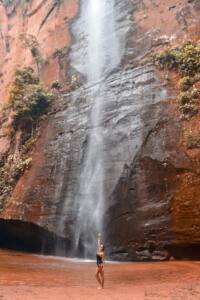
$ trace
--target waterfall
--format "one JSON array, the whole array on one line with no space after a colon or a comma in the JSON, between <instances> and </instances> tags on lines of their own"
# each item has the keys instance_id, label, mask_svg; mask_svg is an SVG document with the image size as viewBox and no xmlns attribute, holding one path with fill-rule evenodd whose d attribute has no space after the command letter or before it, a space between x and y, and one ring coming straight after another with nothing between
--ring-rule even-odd
<instances>
[{"instance_id":1,"label":"waterfall","mask_svg":"<svg viewBox=\"0 0 200 300\"><path fill-rule=\"evenodd\" d=\"M74 106L71 108L78 119L80 139L79 144L83 146L73 155L78 160L79 170L79 174L76 173L77 168L72 166L70 173L72 177L65 183L61 183L59 193L63 186L69 185L69 180L76 181L76 189L67 189L58 224L58 232L62 235L68 234L72 243L72 256L83 255L81 256L90 257L95 254L97 234L103 230L103 220L106 208L105 204L107 195L106 190L106 161L108 161L107 144L109 143L110 131L105 127L106 107L115 97L110 89L108 81L108 77L119 64L125 48L125 36L128 25L117 28L115 0L80 0L80 11L71 28L73 37L73 41L70 53L70 66L75 72L83 77L85 82L84 86L80 89L76 90L70 94L72 101L78 101L81 95L85 91L86 102L84 118L79 118ZM121 11L118 5L117 15Z\"/></svg>"},{"instance_id":2,"label":"waterfall","mask_svg":"<svg viewBox=\"0 0 200 300\"><path fill-rule=\"evenodd\" d=\"M75 253L81 242L85 257L94 254L97 233L102 231L102 226L104 211L104 203L105 199L104 190L104 172L105 164L104 137L103 118L106 93L106 83L104 79L107 73L117 66L120 60L118 51L119 45L118 39L116 33L114 15L114 0L88 0L83 2L82 10L85 24L84 32L84 36L86 40L85 57L81 58L85 61L83 70L81 70L86 77L88 86L90 87L90 100L92 104L90 115L90 128L88 134L87 152L84 158L83 167L80 175L79 184L79 190L75 200L77 204L77 216L75 226L74 241Z\"/></svg>"},{"instance_id":3,"label":"waterfall","mask_svg":"<svg viewBox=\"0 0 200 300\"><path fill-rule=\"evenodd\" d=\"M60 205L57 211L57 232L59 236L67 238L69 242L65 245L69 255L90 257L95 254L97 233L101 231L106 241L107 252L122 248L117 244L123 239L118 233L119 226L123 226L130 238L135 234L133 224L135 216L132 212L135 208L134 199L126 198L135 193L126 189L132 164L143 143L147 131L157 119L157 111L144 128L144 120L146 109L166 98L165 90L160 89L160 84L155 78L154 69L151 65L136 67L138 62L145 57L146 49L142 50L141 46L146 39L132 40L133 33L138 30L133 21L133 12L137 1L123 0L79 0L79 13L71 25L72 41L69 54L68 77L72 79L76 78L75 83L70 91L64 95L66 110L60 112L59 116L64 123L60 125L64 130L59 148L60 159L58 165L59 175L56 198ZM132 45L140 46L141 53ZM62 245L56 245L56 250L62 249ZM55 126L59 126L58 118ZM117 221L120 214L120 222Z\"/></svg>"}]
</instances>

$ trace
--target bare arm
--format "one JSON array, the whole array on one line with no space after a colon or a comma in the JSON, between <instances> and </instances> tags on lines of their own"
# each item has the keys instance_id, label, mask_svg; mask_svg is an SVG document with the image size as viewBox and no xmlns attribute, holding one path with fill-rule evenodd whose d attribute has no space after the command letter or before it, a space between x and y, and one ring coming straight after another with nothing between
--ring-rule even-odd
<instances>
[{"instance_id":1,"label":"bare arm","mask_svg":"<svg viewBox=\"0 0 200 300\"><path fill-rule=\"evenodd\" d=\"M101 235L99 232L97 240L97 252L101 251L100 250L101 242Z\"/></svg>"}]
</instances>

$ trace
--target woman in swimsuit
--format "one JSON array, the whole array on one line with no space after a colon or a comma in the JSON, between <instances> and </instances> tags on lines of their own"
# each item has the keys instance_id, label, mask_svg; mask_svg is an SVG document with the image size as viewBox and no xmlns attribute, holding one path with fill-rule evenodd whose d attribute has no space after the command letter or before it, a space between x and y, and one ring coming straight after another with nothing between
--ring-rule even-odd
<instances>
[{"instance_id":1,"label":"woman in swimsuit","mask_svg":"<svg viewBox=\"0 0 200 300\"><path fill-rule=\"evenodd\" d=\"M103 289L104 287L104 277L103 262L105 255L105 248L103 244L102 245L100 238L100 234L98 238L97 248L97 252L96 256L97 262L96 275L95 275L97 280L99 284L99 289Z\"/></svg>"}]
</instances>

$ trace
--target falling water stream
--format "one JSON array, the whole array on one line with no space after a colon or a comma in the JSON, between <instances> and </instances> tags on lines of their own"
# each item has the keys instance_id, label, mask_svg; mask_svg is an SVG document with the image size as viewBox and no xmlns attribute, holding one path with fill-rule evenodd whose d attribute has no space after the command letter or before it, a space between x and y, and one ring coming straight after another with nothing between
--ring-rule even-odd
<instances>
[{"instance_id":1,"label":"falling water stream","mask_svg":"<svg viewBox=\"0 0 200 300\"><path fill-rule=\"evenodd\" d=\"M90 119L90 127L88 132L87 151L84 159L79 181L79 189L76 196L77 213L74 236L74 250L76 254L81 242L85 258L94 253L97 233L102 231L102 224L104 212L104 179L105 157L104 145L105 141L104 136L104 126L102 122L103 118L106 93L106 83L104 79L106 75L120 62L119 47L119 41L116 34L116 30L114 14L114 0L84 0L82 4L84 31L84 37L86 41L84 52L83 63L80 71L83 73L87 80L87 84L90 88L90 99L91 104Z\"/></svg>"},{"instance_id":2,"label":"falling water stream","mask_svg":"<svg viewBox=\"0 0 200 300\"><path fill-rule=\"evenodd\" d=\"M58 161L61 169L56 197L57 201L61 204L57 213L58 219L57 231L59 236L66 238L68 242L65 250L65 245L56 245L57 254L61 250L68 251L69 256L91 258L95 256L97 233L101 232L106 243L107 251L121 251L119 240L116 229L119 224L128 228L126 240L131 240L134 235L133 223L135 219L135 214L127 218L127 214L135 209L134 199L129 205L129 201L123 193L123 185L129 178L132 163L144 141L146 133L157 124L157 109L149 120L144 124L144 116L148 108L166 98L166 90L161 88L159 82L155 76L154 69L152 65L134 67L140 59L144 59L148 47L141 50L141 45L145 44L145 39L133 40L133 33L137 30L132 17L136 1L124 0L79 0L79 13L71 25L72 41L69 56L68 75L76 81L70 92L64 95L68 109L60 114L65 132L60 140L59 152L63 155ZM142 53L138 52L137 43Z\"/></svg>"}]
</instances>

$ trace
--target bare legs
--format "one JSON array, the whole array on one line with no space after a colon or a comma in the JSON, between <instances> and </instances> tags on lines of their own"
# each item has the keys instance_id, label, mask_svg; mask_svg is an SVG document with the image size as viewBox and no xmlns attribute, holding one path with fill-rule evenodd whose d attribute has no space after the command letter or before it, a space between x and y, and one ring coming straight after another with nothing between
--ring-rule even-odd
<instances>
[{"instance_id":1,"label":"bare legs","mask_svg":"<svg viewBox=\"0 0 200 300\"><path fill-rule=\"evenodd\" d=\"M104 287L104 273L103 268L100 273L101 279L101 283L103 289Z\"/></svg>"},{"instance_id":2,"label":"bare legs","mask_svg":"<svg viewBox=\"0 0 200 300\"><path fill-rule=\"evenodd\" d=\"M103 266L98 266L96 270L96 272L95 276L99 284L99 288L102 288L100 289L104 288L104 275Z\"/></svg>"}]
</instances>

